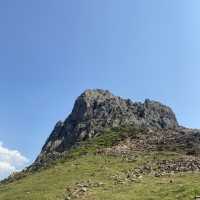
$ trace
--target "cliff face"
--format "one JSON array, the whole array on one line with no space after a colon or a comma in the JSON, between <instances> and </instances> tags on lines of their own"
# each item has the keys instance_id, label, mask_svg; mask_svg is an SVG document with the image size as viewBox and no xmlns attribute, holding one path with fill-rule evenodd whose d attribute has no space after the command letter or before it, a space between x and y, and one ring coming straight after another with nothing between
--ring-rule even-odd
<instances>
[{"instance_id":1,"label":"cliff face","mask_svg":"<svg viewBox=\"0 0 200 200\"><path fill-rule=\"evenodd\" d=\"M72 112L64 122L59 121L50 135L42 149L41 153L36 160L34 164L39 164L49 157L62 153L70 149L74 145L81 141L94 136L100 133L103 129L108 128L128 125L129 126L133 125L135 126L148 128L171 129L177 128L179 126L174 113L170 108L158 102L154 101L147 100L143 103L138 102L134 102L120 98L107 91L96 89L98 90L87 90L79 96L75 102Z\"/></svg>"}]
</instances>

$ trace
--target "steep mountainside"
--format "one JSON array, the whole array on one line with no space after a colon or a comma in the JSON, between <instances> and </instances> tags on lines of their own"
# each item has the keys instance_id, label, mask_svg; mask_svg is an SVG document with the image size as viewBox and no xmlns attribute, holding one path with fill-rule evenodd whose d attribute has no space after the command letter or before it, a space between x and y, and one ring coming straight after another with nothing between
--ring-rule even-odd
<instances>
[{"instance_id":1,"label":"steep mountainside","mask_svg":"<svg viewBox=\"0 0 200 200\"><path fill-rule=\"evenodd\" d=\"M108 128L123 126L134 126L141 127L168 128L174 128L179 127L174 113L169 107L165 106L158 102L147 100L143 103L132 102L131 100L125 100L119 97L115 96L108 91L98 89L96 90L87 90L82 94L78 98L75 103L74 107L71 114L69 116L64 122L59 121L56 125L53 131L43 147L41 152L34 164L39 165L51 158L58 156L58 154L68 150L74 145L78 142L94 136L100 133L103 129Z\"/></svg>"},{"instance_id":2,"label":"steep mountainside","mask_svg":"<svg viewBox=\"0 0 200 200\"><path fill-rule=\"evenodd\" d=\"M50 135L43 147L41 152L33 164L21 172L13 174L7 179L3 180L0 184L0 200L11 200L15 199L22 200L137 200L190 200L194 199L195 195L200 195L200 131L195 129L189 129L179 125L173 112L170 108L158 102L147 100L144 103L134 102L117 97L113 95L108 91L100 90L87 90L78 97L73 108L72 112L64 122L59 121Z\"/></svg>"}]
</instances>

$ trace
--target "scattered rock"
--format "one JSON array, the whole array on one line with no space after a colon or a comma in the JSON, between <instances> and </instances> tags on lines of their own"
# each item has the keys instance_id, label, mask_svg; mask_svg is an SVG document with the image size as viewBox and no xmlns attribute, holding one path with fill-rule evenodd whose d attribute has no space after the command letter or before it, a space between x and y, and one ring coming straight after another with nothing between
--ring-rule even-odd
<instances>
[{"instance_id":1,"label":"scattered rock","mask_svg":"<svg viewBox=\"0 0 200 200\"><path fill-rule=\"evenodd\" d=\"M87 192L91 189L95 187L100 187L104 186L104 183L100 182L94 182L90 180L86 181L76 183L74 186L69 186L66 188L65 197L66 195L65 199L68 200L78 199L86 195Z\"/></svg>"}]
</instances>

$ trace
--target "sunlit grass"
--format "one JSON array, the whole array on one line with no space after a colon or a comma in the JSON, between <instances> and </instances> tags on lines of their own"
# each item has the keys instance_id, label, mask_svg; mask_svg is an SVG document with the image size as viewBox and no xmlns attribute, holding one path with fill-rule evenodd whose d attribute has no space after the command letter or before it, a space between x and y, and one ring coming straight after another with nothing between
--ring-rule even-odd
<instances>
[{"instance_id":1,"label":"sunlit grass","mask_svg":"<svg viewBox=\"0 0 200 200\"><path fill-rule=\"evenodd\" d=\"M67 194L66 190L67 186L74 187L77 182L89 181L100 182L104 184L101 187L89 188L87 192L82 196L77 199L92 200L172 200L192 200L196 194L200 194L200 173L196 172L178 173L174 175L168 175L160 177L159 178L149 174L143 175L141 181L137 182L126 182L123 184L115 184L115 183L112 177L117 174L137 167L147 162L154 162L154 160L173 159L178 158L182 155L172 152L132 152L137 155L136 160L132 162L128 162L121 157L100 155L95 154L96 149L111 146L123 138L124 134L121 131L117 130L108 131L103 135L87 141L79 148L73 149L68 157L46 169L34 173L12 183L0 185L0 200L64 200ZM138 134L134 129L128 134Z\"/></svg>"}]
</instances>

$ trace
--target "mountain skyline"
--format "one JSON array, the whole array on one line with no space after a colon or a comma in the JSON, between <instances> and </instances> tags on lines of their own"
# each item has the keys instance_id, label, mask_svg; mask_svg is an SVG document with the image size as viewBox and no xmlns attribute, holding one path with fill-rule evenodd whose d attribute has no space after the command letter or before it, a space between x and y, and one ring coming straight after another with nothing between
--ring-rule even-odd
<instances>
[{"instance_id":1,"label":"mountain skyline","mask_svg":"<svg viewBox=\"0 0 200 200\"><path fill-rule=\"evenodd\" d=\"M0 97L1 101L0 108L1 112L0 119L0 141L5 149L11 151L15 150L28 159L30 163L37 157L44 142L58 120L63 120L71 111L74 101L86 88L99 88L106 89L121 97L143 102L147 98L161 102L171 107L176 114L178 122L186 127L199 128L199 104L200 100L199 87L200 61L198 53L200 44L199 13L200 2L195 0L190 2L185 0L153 1L126 0L126 4L119 0L83 1L69 1L61 0L57 2L50 0L41 1L37 0L33 2L23 0L15 2L0 1L0 22L1 26L0 37Z\"/></svg>"}]
</instances>

